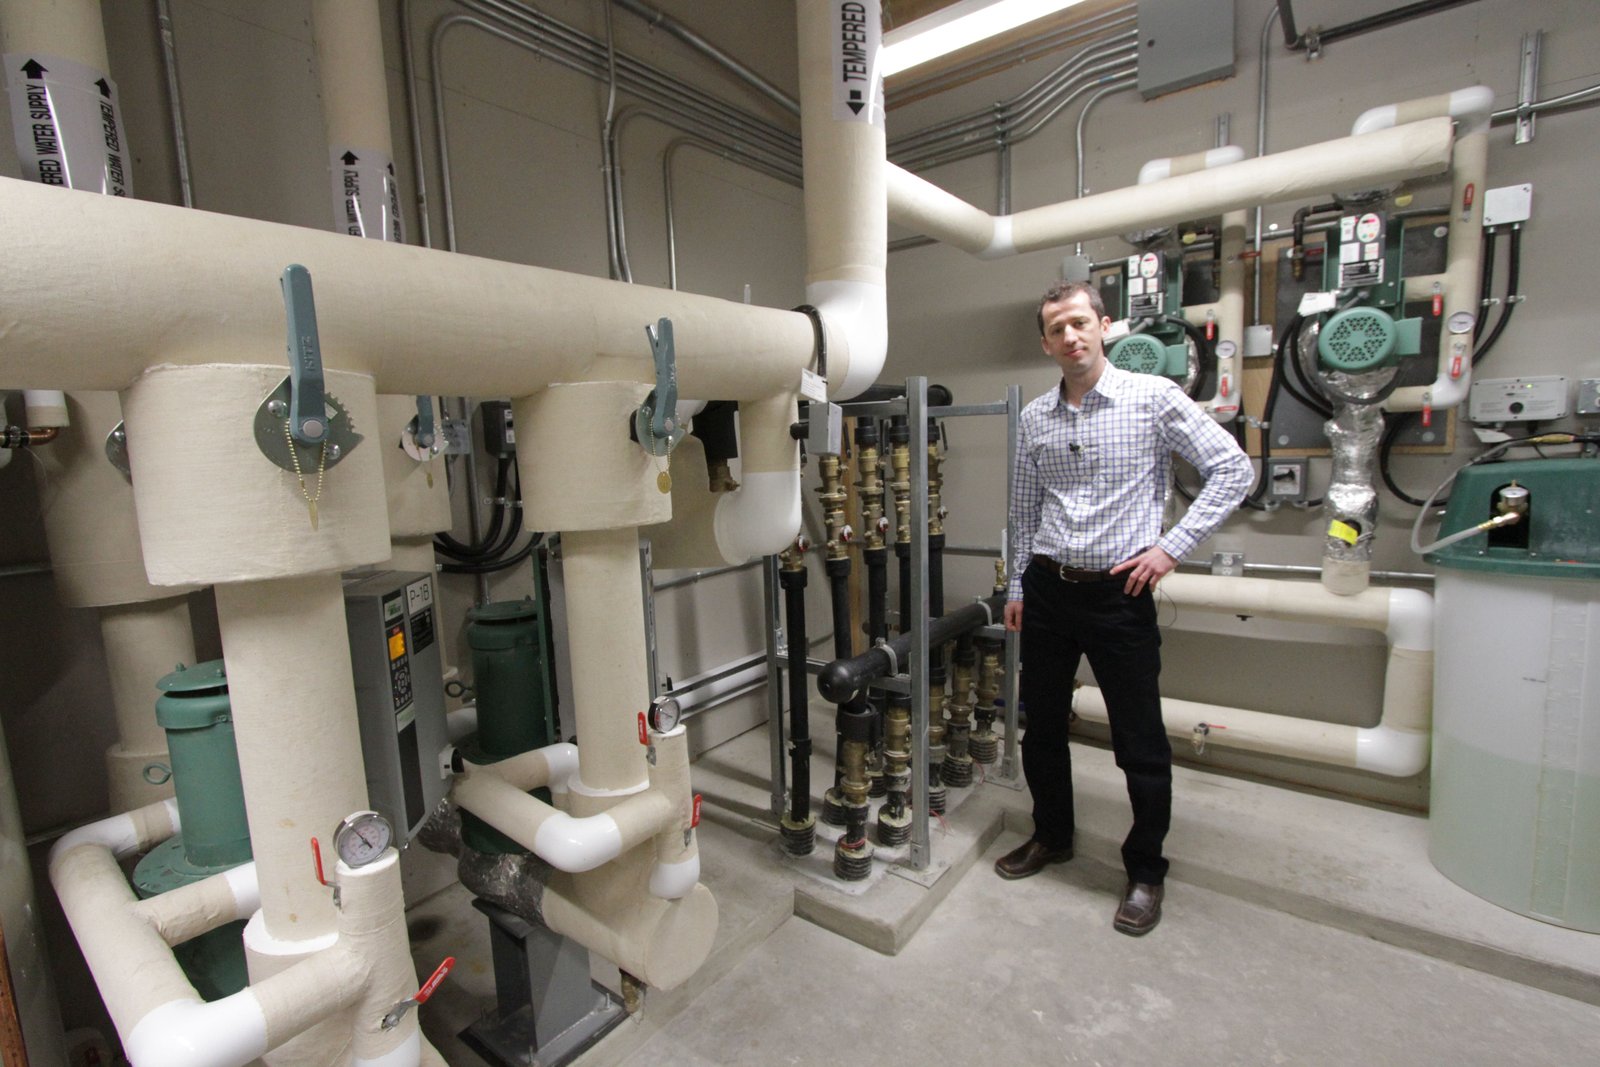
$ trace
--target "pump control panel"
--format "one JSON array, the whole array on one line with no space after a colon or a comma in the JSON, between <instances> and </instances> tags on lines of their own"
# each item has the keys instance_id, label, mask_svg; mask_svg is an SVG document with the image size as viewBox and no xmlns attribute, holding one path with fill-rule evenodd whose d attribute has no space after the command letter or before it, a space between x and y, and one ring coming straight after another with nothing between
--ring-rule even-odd
<instances>
[{"instance_id":1,"label":"pump control panel","mask_svg":"<svg viewBox=\"0 0 1600 1067\"><path fill-rule=\"evenodd\" d=\"M1469 417L1474 422L1517 422L1540 421L1565 417L1568 412L1567 378L1559 376L1543 376L1522 378L1482 379L1474 382L1469 393Z\"/></svg>"},{"instance_id":2,"label":"pump control panel","mask_svg":"<svg viewBox=\"0 0 1600 1067\"><path fill-rule=\"evenodd\" d=\"M370 806L390 821L401 846L411 838L443 798L448 784L441 775L439 754L448 744L433 576L420 572L383 571L347 576L343 586L360 732Z\"/></svg>"}]
</instances>

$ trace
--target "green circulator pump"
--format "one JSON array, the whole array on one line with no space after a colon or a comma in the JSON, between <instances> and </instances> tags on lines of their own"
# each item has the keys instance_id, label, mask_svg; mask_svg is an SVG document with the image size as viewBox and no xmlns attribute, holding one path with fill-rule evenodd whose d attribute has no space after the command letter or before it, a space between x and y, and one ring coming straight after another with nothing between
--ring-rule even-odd
<instances>
[{"instance_id":1,"label":"green circulator pump","mask_svg":"<svg viewBox=\"0 0 1600 1067\"><path fill-rule=\"evenodd\" d=\"M1357 374L1396 366L1401 358L1421 354L1421 318L1403 318L1404 282L1402 270L1403 224L1373 210L1342 216L1322 267L1324 291L1350 293L1359 300L1332 313L1320 326L1317 337L1318 360L1323 370Z\"/></svg>"},{"instance_id":2,"label":"green circulator pump","mask_svg":"<svg viewBox=\"0 0 1600 1067\"><path fill-rule=\"evenodd\" d=\"M153 897L205 879L251 861L252 854L224 663L217 659L188 668L181 667L157 681L156 718L168 738L169 765L152 764L145 769L147 780L160 781L159 775L171 776L182 829L180 833L148 852L136 865L132 882L141 898ZM191 983L207 1002L241 991L248 982L242 938L245 923L238 920L177 946L174 952Z\"/></svg>"},{"instance_id":3,"label":"green circulator pump","mask_svg":"<svg viewBox=\"0 0 1600 1067\"><path fill-rule=\"evenodd\" d=\"M559 740L548 666L550 661L541 603L533 599L487 603L469 610L467 633L473 671L473 690L477 705L477 732L464 739L458 748L464 761L477 765L492 764L533 749L545 747ZM528 851L469 812L462 811L462 842L476 851L494 854L518 854ZM551 799L549 789L540 788L533 795L548 803Z\"/></svg>"}]
</instances>

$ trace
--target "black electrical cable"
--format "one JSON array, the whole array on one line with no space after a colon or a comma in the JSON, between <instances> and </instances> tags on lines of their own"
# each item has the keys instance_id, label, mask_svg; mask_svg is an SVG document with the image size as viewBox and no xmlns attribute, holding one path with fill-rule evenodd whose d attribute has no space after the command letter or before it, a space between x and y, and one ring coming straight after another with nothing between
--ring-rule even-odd
<instances>
[{"instance_id":1,"label":"black electrical cable","mask_svg":"<svg viewBox=\"0 0 1600 1067\"><path fill-rule=\"evenodd\" d=\"M480 574L491 573L516 566L528 558L543 539L545 533L535 530L526 544L513 555L500 559L477 563L443 564L440 568L444 573L461 574Z\"/></svg>"},{"instance_id":2,"label":"black electrical cable","mask_svg":"<svg viewBox=\"0 0 1600 1067\"><path fill-rule=\"evenodd\" d=\"M1497 343L1521 298L1519 290L1520 282L1521 235L1520 226L1514 226L1511 233L1507 273L1507 289L1501 313L1489 335L1474 352L1472 362L1474 367L1483 360Z\"/></svg>"},{"instance_id":3,"label":"black electrical cable","mask_svg":"<svg viewBox=\"0 0 1600 1067\"><path fill-rule=\"evenodd\" d=\"M469 544L456 540L447 533L441 532L435 536L434 545L437 552L464 562L478 562L490 557L495 553L504 521L504 502L511 461L511 457L501 457L497 466L495 502L489 525L477 542Z\"/></svg>"},{"instance_id":4,"label":"black electrical cable","mask_svg":"<svg viewBox=\"0 0 1600 1067\"><path fill-rule=\"evenodd\" d=\"M1487 356L1501 335L1518 301L1520 280L1521 236L1520 227L1513 227L1508 251L1507 290L1501 313L1493 330L1474 350L1471 362L1474 368ZM1391 422L1382 439L1379 451L1379 472L1385 485L1396 498L1412 506L1423 507L1427 502L1404 491L1396 482L1391 472L1391 459L1394 446L1400 434L1419 417L1415 412L1403 412ZM1493 278L1493 262L1495 250L1495 232L1492 228L1484 237L1484 267L1481 277L1480 308L1486 304ZM1474 329L1475 342L1482 333L1488 317L1481 314ZM1448 503L1447 499L1435 503L1441 507Z\"/></svg>"},{"instance_id":5,"label":"black electrical cable","mask_svg":"<svg viewBox=\"0 0 1600 1067\"><path fill-rule=\"evenodd\" d=\"M1269 465L1271 446L1271 426L1284 377L1283 370L1283 356L1287 340L1292 336L1297 336L1304 317L1297 312L1285 327L1276 344L1270 380L1260 419L1259 448L1260 470L1255 488L1243 498L1243 505L1254 510L1265 510L1262 498L1266 492L1269 480Z\"/></svg>"}]
</instances>

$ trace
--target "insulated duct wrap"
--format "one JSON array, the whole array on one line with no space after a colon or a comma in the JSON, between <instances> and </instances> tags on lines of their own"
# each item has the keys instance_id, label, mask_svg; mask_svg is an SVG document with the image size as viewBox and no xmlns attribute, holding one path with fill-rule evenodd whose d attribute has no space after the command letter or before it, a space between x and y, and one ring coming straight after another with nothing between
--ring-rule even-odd
<instances>
[{"instance_id":1,"label":"insulated duct wrap","mask_svg":"<svg viewBox=\"0 0 1600 1067\"><path fill-rule=\"evenodd\" d=\"M295 474L270 462L257 446L253 427L258 407L288 373L285 365L158 366L145 373L123 396L146 567L154 584L241 582L295 576L314 571L340 571L389 559L390 549L379 441L367 437L326 472L319 496L316 469L304 470L304 492ZM378 421L371 377L330 370L326 390L343 403L358 434L368 432ZM317 498L317 524L311 523L306 494Z\"/></svg>"},{"instance_id":2,"label":"insulated duct wrap","mask_svg":"<svg viewBox=\"0 0 1600 1067\"><path fill-rule=\"evenodd\" d=\"M1346 595L1366 588L1378 511L1378 497L1374 477L1383 425L1383 415L1377 404L1356 405L1344 403L1324 426L1333 452L1331 478L1323 509L1326 522L1323 554L1324 584L1332 591ZM1356 377L1384 377L1380 374Z\"/></svg>"}]
</instances>

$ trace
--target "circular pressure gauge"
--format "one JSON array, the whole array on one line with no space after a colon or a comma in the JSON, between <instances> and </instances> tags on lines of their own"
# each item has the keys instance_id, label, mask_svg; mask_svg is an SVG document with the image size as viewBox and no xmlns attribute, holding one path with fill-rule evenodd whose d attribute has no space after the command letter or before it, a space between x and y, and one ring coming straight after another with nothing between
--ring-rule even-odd
<instances>
[{"instance_id":1,"label":"circular pressure gauge","mask_svg":"<svg viewBox=\"0 0 1600 1067\"><path fill-rule=\"evenodd\" d=\"M1237 346L1235 342L1231 340L1222 340L1217 342L1215 349L1216 356L1223 359L1232 358L1235 354L1237 350Z\"/></svg>"},{"instance_id":2,"label":"circular pressure gauge","mask_svg":"<svg viewBox=\"0 0 1600 1067\"><path fill-rule=\"evenodd\" d=\"M376 860L391 846L393 833L389 822L379 813L368 810L354 813L342 820L334 834L334 843L338 857L350 867L359 868Z\"/></svg>"},{"instance_id":3,"label":"circular pressure gauge","mask_svg":"<svg viewBox=\"0 0 1600 1067\"><path fill-rule=\"evenodd\" d=\"M1469 311L1462 311L1453 312L1448 319L1446 325L1449 332L1456 335L1464 334L1472 330L1475 324L1475 316Z\"/></svg>"},{"instance_id":4,"label":"circular pressure gauge","mask_svg":"<svg viewBox=\"0 0 1600 1067\"><path fill-rule=\"evenodd\" d=\"M679 726L682 716L681 706L677 698L663 697L653 701L650 710L650 719L653 730L659 733L667 733Z\"/></svg>"}]
</instances>

